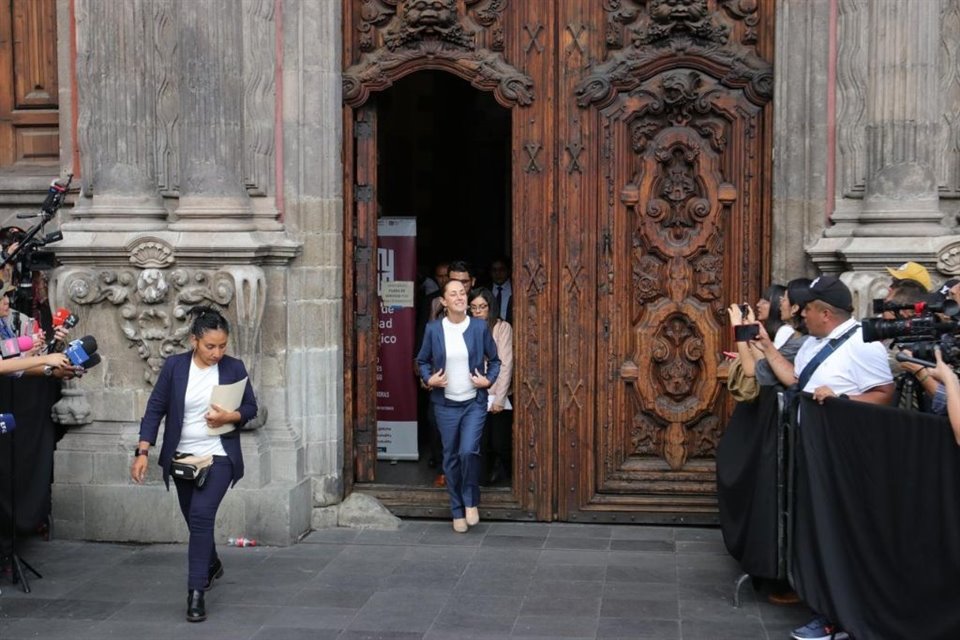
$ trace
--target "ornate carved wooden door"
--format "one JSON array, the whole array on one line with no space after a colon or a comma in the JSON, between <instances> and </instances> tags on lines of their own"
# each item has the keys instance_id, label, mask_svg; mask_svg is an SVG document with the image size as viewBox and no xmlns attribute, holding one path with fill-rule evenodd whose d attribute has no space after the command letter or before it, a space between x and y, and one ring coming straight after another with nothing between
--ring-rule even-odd
<instances>
[{"instance_id":1,"label":"ornate carved wooden door","mask_svg":"<svg viewBox=\"0 0 960 640\"><path fill-rule=\"evenodd\" d=\"M553 382L555 371L556 300L553 274L556 252L556 220L553 208L555 179L553 167L556 59L552 45L555 6L541 0L344 0L344 41L345 163L349 171L345 186L346 218L353 223L353 233L345 234L345 288L348 312L356 319L345 330L345 367L348 371L345 406L347 461L345 468L346 481L375 482L375 378L371 377L376 354L376 326L362 309L376 309L375 270L366 262L376 247L376 137L366 138L366 123L374 120L376 95L405 76L423 70L437 70L461 77L478 90L492 93L498 103L511 111L513 247L515 368L523 374L515 380L515 450L513 490L509 495L492 494L484 498L484 507L505 518L550 519L554 516L555 444ZM398 513L446 514L447 497L437 490L374 486L371 490ZM450 145L459 144L453 131Z\"/></svg>"},{"instance_id":2,"label":"ornate carved wooden door","mask_svg":"<svg viewBox=\"0 0 960 640\"><path fill-rule=\"evenodd\" d=\"M730 346L724 308L731 300L755 300L767 273L770 111L764 108L772 93L772 68L764 57L771 51L772 2L749 0L607 0L599 4L566 0L563 19L568 51L562 72L560 138L568 165L560 175L560 324L559 400L561 465L559 518L577 520L711 521L715 516L713 455L727 415L722 350ZM580 39L578 25L591 25L593 37Z\"/></svg>"},{"instance_id":3,"label":"ornate carved wooden door","mask_svg":"<svg viewBox=\"0 0 960 640\"><path fill-rule=\"evenodd\" d=\"M583 520L712 520L715 516L713 455L728 411L721 351L731 346L723 310L731 300L755 299L768 275L771 64L773 0L344 0L344 84L348 222L355 232L345 234L345 286L354 322L346 324L348 448L357 467L347 466L348 480L372 481L375 460L371 366L376 327L361 309L375 309L375 274L364 261L375 244L376 196L375 145L362 137L375 112L367 102L402 77L422 69L441 70L463 78L511 110L515 386L514 484L511 496L484 497L484 506L502 517ZM427 491L386 491L377 494L400 513L426 513L408 506L433 503L443 515L444 494Z\"/></svg>"}]
</instances>

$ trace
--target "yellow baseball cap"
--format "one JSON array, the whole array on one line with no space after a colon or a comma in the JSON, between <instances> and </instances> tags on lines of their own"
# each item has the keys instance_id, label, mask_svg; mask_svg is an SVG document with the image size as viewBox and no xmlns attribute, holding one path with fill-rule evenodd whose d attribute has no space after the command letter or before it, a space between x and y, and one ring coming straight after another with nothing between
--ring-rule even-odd
<instances>
[{"instance_id":1,"label":"yellow baseball cap","mask_svg":"<svg viewBox=\"0 0 960 640\"><path fill-rule=\"evenodd\" d=\"M887 270L894 279L901 280L912 280L918 282L928 291L931 289L932 283L930 276L926 268L915 262L907 262L894 269L887 267Z\"/></svg>"}]
</instances>

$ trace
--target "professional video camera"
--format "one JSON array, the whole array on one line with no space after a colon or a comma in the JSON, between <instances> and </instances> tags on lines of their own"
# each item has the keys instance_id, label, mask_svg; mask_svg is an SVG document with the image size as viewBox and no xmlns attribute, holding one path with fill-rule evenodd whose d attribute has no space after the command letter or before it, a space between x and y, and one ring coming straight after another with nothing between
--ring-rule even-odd
<instances>
[{"instance_id":1,"label":"professional video camera","mask_svg":"<svg viewBox=\"0 0 960 640\"><path fill-rule=\"evenodd\" d=\"M40 218L39 222L26 231L15 230L4 239L7 243L16 243L16 249L9 253L2 252L3 261L1 266L16 261L20 264L23 271L50 270L56 266L54 252L40 249L47 245L62 240L63 236L60 230L44 233L44 225L54 217L61 206L70 186L73 175L69 174L63 181L54 180L51 184L39 214L18 214L17 218Z\"/></svg>"},{"instance_id":2,"label":"professional video camera","mask_svg":"<svg viewBox=\"0 0 960 640\"><path fill-rule=\"evenodd\" d=\"M913 311L915 315L909 318L890 320L879 318L869 318L862 321L863 341L868 342L891 339L894 345L902 349L908 349L912 354L912 358L898 355L897 360L914 362L928 366L934 366L935 358L934 349L939 347L943 361L952 365L960 364L960 321L957 317L960 313L960 306L957 302L934 295L927 300L915 303L900 304L877 299L873 301L874 313L908 310Z\"/></svg>"}]
</instances>

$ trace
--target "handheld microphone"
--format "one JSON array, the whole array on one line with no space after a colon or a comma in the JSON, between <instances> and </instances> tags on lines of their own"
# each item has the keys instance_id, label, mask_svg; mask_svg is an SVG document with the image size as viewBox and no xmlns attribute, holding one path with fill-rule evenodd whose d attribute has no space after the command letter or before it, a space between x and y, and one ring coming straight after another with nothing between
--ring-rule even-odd
<instances>
[{"instance_id":1,"label":"handheld microphone","mask_svg":"<svg viewBox=\"0 0 960 640\"><path fill-rule=\"evenodd\" d=\"M99 353L95 353L90 356L86 362L82 365L84 370L88 370L92 368L101 363L101 357Z\"/></svg>"},{"instance_id":2,"label":"handheld microphone","mask_svg":"<svg viewBox=\"0 0 960 640\"><path fill-rule=\"evenodd\" d=\"M10 433L15 430L16 426L14 415L9 413L2 413L0 416L0 435Z\"/></svg>"},{"instance_id":3,"label":"handheld microphone","mask_svg":"<svg viewBox=\"0 0 960 640\"><path fill-rule=\"evenodd\" d=\"M21 337L6 339L0 341L0 358L5 359L16 357L20 355L23 351L28 351L33 348L33 339L29 336L19 336Z\"/></svg>"},{"instance_id":4,"label":"handheld microphone","mask_svg":"<svg viewBox=\"0 0 960 640\"><path fill-rule=\"evenodd\" d=\"M78 322L78 318L69 310L65 308L58 308L52 318L52 323L54 327L62 327L68 329L74 327Z\"/></svg>"},{"instance_id":5,"label":"handheld microphone","mask_svg":"<svg viewBox=\"0 0 960 640\"><path fill-rule=\"evenodd\" d=\"M97 350L98 346L95 338L89 335L70 342L64 352L73 366L80 367L86 367L88 362Z\"/></svg>"}]
</instances>

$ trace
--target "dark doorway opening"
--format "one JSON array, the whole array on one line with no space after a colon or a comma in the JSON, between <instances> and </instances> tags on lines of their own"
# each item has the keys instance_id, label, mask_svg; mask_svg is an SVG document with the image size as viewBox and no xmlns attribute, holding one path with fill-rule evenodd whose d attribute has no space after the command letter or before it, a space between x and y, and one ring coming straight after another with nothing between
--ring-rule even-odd
<instances>
[{"instance_id":1,"label":"dark doorway opening","mask_svg":"<svg viewBox=\"0 0 960 640\"><path fill-rule=\"evenodd\" d=\"M423 304L423 279L433 275L435 264L463 259L471 265L478 285L490 286L489 266L497 257L512 255L511 112L497 103L490 93L479 91L452 74L439 71L421 71L408 76L377 96L377 197L378 217L411 217L416 219L417 305ZM418 391L418 461L377 460L375 483L416 487L434 486L442 466L427 415L426 392Z\"/></svg>"}]
</instances>

